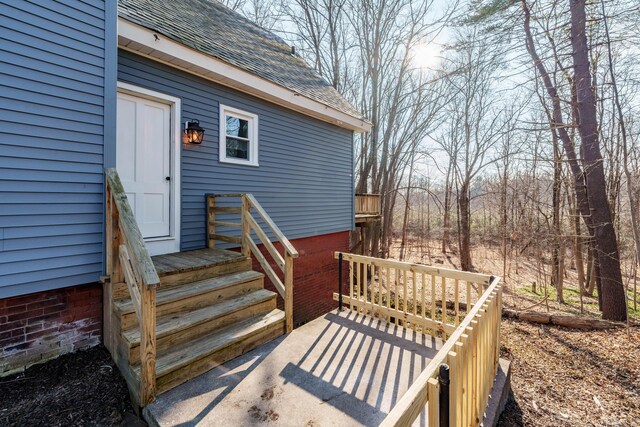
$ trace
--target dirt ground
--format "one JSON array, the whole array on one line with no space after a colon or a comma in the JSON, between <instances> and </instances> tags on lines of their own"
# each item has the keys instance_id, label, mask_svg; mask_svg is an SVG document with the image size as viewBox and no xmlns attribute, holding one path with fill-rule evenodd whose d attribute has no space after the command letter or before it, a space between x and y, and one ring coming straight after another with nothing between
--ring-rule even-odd
<instances>
[{"instance_id":1,"label":"dirt ground","mask_svg":"<svg viewBox=\"0 0 640 427\"><path fill-rule=\"evenodd\" d=\"M108 352L102 345L91 349L65 355L43 364L32 366L22 373L0 379L0 426L129 426L134 427L146 425L134 415L126 385Z\"/></svg>"}]
</instances>

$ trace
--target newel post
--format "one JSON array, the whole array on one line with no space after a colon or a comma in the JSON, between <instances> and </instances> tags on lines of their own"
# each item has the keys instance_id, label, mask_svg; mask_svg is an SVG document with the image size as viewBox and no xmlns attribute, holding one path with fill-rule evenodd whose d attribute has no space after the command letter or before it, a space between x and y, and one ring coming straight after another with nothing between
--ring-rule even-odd
<instances>
[{"instance_id":1,"label":"newel post","mask_svg":"<svg viewBox=\"0 0 640 427\"><path fill-rule=\"evenodd\" d=\"M215 233L215 209L214 211L216 201L214 195L207 195L206 198L207 199L206 203L208 212L207 237L207 242L208 248L212 249L215 248L215 240L212 238Z\"/></svg>"},{"instance_id":2,"label":"newel post","mask_svg":"<svg viewBox=\"0 0 640 427\"><path fill-rule=\"evenodd\" d=\"M108 220L109 234L107 242L107 251L109 252L110 260L108 264L108 273L110 277L110 283L112 285L124 282L124 277L119 258L119 248L122 243L123 245L124 240L120 230L120 218L118 208L113 198L116 197L111 190L110 193L110 200L109 204L110 212L108 212Z\"/></svg>"},{"instance_id":3,"label":"newel post","mask_svg":"<svg viewBox=\"0 0 640 427\"><path fill-rule=\"evenodd\" d=\"M284 299L285 315L286 333L293 331L293 258L289 252L285 249L285 253L284 262L285 260L284 279L285 292Z\"/></svg>"},{"instance_id":4,"label":"newel post","mask_svg":"<svg viewBox=\"0 0 640 427\"><path fill-rule=\"evenodd\" d=\"M251 251L249 243L251 232L250 224L248 219L251 214L251 205L249 200L246 194L242 194L242 199L241 227L241 251L244 256L249 257L251 256Z\"/></svg>"},{"instance_id":5,"label":"newel post","mask_svg":"<svg viewBox=\"0 0 640 427\"><path fill-rule=\"evenodd\" d=\"M140 355L141 359L140 374L140 396L141 404L145 405L153 401L156 395L156 285L143 285L143 289L141 289L141 320L140 324L141 330Z\"/></svg>"}]
</instances>

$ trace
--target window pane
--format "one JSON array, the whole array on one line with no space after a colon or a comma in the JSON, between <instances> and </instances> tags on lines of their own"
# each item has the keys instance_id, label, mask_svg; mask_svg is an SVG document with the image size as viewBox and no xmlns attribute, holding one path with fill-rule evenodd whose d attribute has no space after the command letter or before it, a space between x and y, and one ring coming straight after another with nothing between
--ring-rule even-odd
<instances>
[{"instance_id":1,"label":"window pane","mask_svg":"<svg viewBox=\"0 0 640 427\"><path fill-rule=\"evenodd\" d=\"M230 158L248 159L248 141L239 140L234 138L226 137L226 156Z\"/></svg>"},{"instance_id":2,"label":"window pane","mask_svg":"<svg viewBox=\"0 0 640 427\"><path fill-rule=\"evenodd\" d=\"M235 136L243 138L248 138L248 134L249 122L245 120L235 117L227 115L226 118L226 134L230 136Z\"/></svg>"}]
</instances>

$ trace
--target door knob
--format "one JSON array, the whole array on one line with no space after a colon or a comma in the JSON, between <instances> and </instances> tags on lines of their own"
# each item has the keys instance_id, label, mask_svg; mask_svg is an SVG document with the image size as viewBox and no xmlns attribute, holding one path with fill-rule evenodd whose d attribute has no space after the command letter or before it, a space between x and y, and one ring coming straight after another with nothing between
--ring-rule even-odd
<instances>
[{"instance_id":1,"label":"door knob","mask_svg":"<svg viewBox=\"0 0 640 427\"><path fill-rule=\"evenodd\" d=\"M170 175L169 177L168 175L165 179L166 181L170 181L171 179Z\"/></svg>"}]
</instances>

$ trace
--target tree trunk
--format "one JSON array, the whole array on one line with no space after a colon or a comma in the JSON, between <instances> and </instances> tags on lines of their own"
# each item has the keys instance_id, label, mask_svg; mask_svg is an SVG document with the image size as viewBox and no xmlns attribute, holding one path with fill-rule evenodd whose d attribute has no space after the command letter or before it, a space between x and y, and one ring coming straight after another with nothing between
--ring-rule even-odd
<instances>
[{"instance_id":1,"label":"tree trunk","mask_svg":"<svg viewBox=\"0 0 640 427\"><path fill-rule=\"evenodd\" d=\"M450 163L447 173L445 181L444 191L443 220L443 228L442 247L441 249L443 254L446 254L450 239L450 234L451 220L450 216L451 204L451 165Z\"/></svg>"},{"instance_id":2,"label":"tree trunk","mask_svg":"<svg viewBox=\"0 0 640 427\"><path fill-rule=\"evenodd\" d=\"M626 297L623 286L617 241L609 207L603 163L598 138L598 127L596 111L596 103L589 64L587 38L585 30L586 22L585 0L570 0L571 18L571 42L573 49L573 58L577 104L576 109L579 115L579 125L578 129L582 142L582 148L586 186L596 247L600 279L603 318L615 321L624 321L627 317Z\"/></svg>"},{"instance_id":3,"label":"tree trunk","mask_svg":"<svg viewBox=\"0 0 640 427\"><path fill-rule=\"evenodd\" d=\"M469 185L468 182L464 182L460 189L458 196L459 212L460 244L460 255L461 269L465 271L472 271L473 269L472 261L471 257L470 238L471 225L470 210Z\"/></svg>"},{"instance_id":4,"label":"tree trunk","mask_svg":"<svg viewBox=\"0 0 640 427\"><path fill-rule=\"evenodd\" d=\"M552 283L557 292L557 302L564 303L563 292L563 263L561 251L563 244L562 236L561 215L562 172L562 165L557 135L554 131L552 133L554 160L554 170L553 179L552 198L553 218L552 218L554 237L553 236L552 259L552 270L551 277Z\"/></svg>"}]
</instances>

